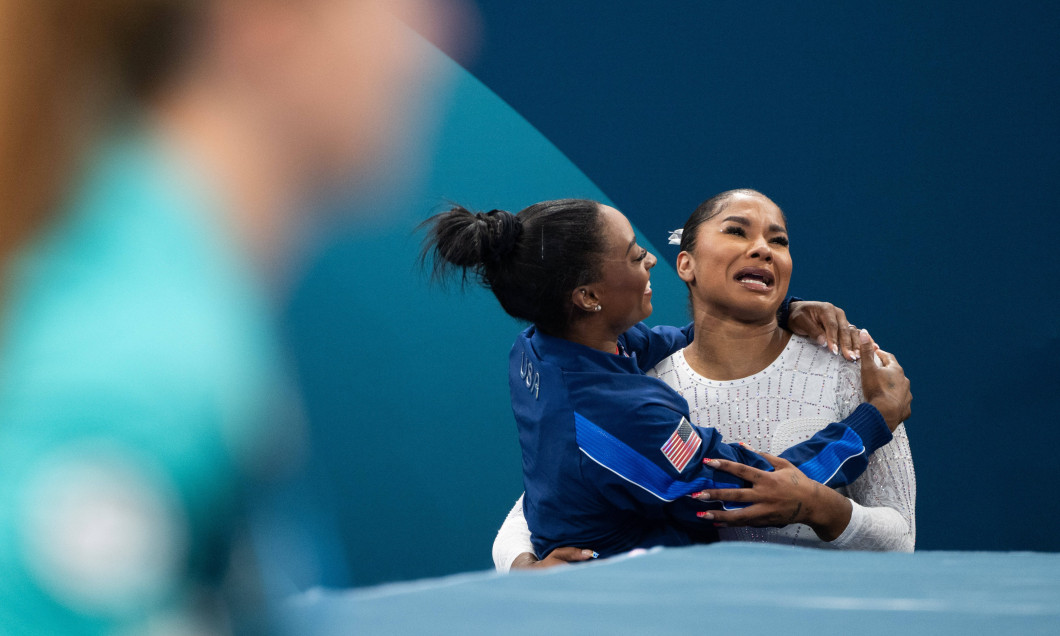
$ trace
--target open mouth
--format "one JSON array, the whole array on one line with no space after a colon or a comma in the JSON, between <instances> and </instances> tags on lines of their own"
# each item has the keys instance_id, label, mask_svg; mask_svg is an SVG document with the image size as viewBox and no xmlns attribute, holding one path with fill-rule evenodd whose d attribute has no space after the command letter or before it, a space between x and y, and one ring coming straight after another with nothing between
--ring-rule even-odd
<instances>
[{"instance_id":1,"label":"open mouth","mask_svg":"<svg viewBox=\"0 0 1060 636\"><path fill-rule=\"evenodd\" d=\"M753 268L749 267L740 270L734 277L734 280L746 288L755 291L768 291L773 289L775 279L773 274L768 270L761 268Z\"/></svg>"}]
</instances>

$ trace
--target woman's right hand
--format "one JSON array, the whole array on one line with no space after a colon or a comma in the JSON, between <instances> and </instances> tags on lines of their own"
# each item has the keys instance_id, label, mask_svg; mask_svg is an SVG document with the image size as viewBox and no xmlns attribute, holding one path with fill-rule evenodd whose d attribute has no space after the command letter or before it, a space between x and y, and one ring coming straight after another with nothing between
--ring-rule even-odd
<instances>
[{"instance_id":1,"label":"woman's right hand","mask_svg":"<svg viewBox=\"0 0 1060 636\"><path fill-rule=\"evenodd\" d=\"M851 512L851 502L839 493L809 478L788 460L765 453L760 453L775 469L769 472L727 460L706 459L704 463L714 469L729 473L748 482L751 486L746 488L705 490L690 496L703 501L743 502L751 505L738 510L712 510L696 513L700 518L713 521L716 526L782 527L794 523L802 523L810 526L821 540L829 542L841 535L849 523Z\"/></svg>"},{"instance_id":2,"label":"woman's right hand","mask_svg":"<svg viewBox=\"0 0 1060 636\"><path fill-rule=\"evenodd\" d=\"M593 550L570 547L561 547L553 550L544 559L538 560L535 554L528 552L522 553L512 562L511 569L536 569L547 568L566 564L591 560L599 557Z\"/></svg>"},{"instance_id":3,"label":"woman's right hand","mask_svg":"<svg viewBox=\"0 0 1060 636\"><path fill-rule=\"evenodd\" d=\"M903 422L910 417L912 396L910 389L910 381L906 377L902 368L893 355L877 348L868 332L862 328L860 332L861 367L862 385L865 401L878 409L892 432Z\"/></svg>"}]
</instances>

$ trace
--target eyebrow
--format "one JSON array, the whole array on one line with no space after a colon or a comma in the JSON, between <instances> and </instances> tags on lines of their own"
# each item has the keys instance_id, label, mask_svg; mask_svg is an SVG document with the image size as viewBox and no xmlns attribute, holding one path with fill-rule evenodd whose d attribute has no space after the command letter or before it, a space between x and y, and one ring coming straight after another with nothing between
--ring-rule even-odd
<instances>
[{"instance_id":1,"label":"eyebrow","mask_svg":"<svg viewBox=\"0 0 1060 636\"><path fill-rule=\"evenodd\" d=\"M630 242L625 252L627 255L636 243L636 236L634 236L634 237Z\"/></svg>"},{"instance_id":2,"label":"eyebrow","mask_svg":"<svg viewBox=\"0 0 1060 636\"><path fill-rule=\"evenodd\" d=\"M725 218L722 222L727 222L731 221L746 226L750 226L751 224L749 220L745 217L735 216L730 216ZM776 224L771 224L768 228L770 232L774 232L787 233L786 227Z\"/></svg>"}]
</instances>

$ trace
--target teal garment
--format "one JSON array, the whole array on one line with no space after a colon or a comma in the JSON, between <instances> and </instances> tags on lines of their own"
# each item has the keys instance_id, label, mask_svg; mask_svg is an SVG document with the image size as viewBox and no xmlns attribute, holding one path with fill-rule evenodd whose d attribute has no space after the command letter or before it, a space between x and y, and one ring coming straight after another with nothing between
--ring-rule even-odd
<instances>
[{"instance_id":1,"label":"teal garment","mask_svg":"<svg viewBox=\"0 0 1060 636\"><path fill-rule=\"evenodd\" d=\"M233 522L242 479L258 457L260 443L269 437L265 414L279 374L267 303L247 262L221 224L220 203L201 178L154 137L142 131L117 135L96 152L65 210L41 237L19 255L8 273L0 339L0 630L4 633L109 633L181 608L189 595L224 567L224 542ZM124 482L136 493L154 494L163 518L175 523L176 565L165 570L173 576L127 601L98 603L68 594L42 574L41 542L47 543L50 519L70 520L59 513L64 475L91 477L98 468L120 487ZM80 537L81 527L56 529L64 538Z\"/></svg>"}]
</instances>

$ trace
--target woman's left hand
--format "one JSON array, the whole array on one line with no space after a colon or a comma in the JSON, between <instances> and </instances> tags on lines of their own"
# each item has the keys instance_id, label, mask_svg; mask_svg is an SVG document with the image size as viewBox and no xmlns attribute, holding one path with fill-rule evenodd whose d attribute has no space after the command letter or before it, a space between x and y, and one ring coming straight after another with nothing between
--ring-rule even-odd
<instances>
[{"instance_id":1,"label":"woman's left hand","mask_svg":"<svg viewBox=\"0 0 1060 636\"><path fill-rule=\"evenodd\" d=\"M719 501L751 503L748 507L736 510L715 510L697 513L701 518L714 521L716 526L780 527L794 523L808 524L823 541L832 541L845 530L850 518L851 508L849 500L837 492L810 479L787 460L764 453L758 453L774 467L775 471L769 472L726 460L704 460L705 464L716 470L727 472L752 484L750 488L705 490L692 496L702 501Z\"/></svg>"},{"instance_id":2,"label":"woman's left hand","mask_svg":"<svg viewBox=\"0 0 1060 636\"><path fill-rule=\"evenodd\" d=\"M561 547L553 550L544 559L538 560L535 554L528 552L520 554L511 565L511 570L524 569L540 569L586 561L598 558L598 554L593 550L570 547Z\"/></svg>"},{"instance_id":3,"label":"woman's left hand","mask_svg":"<svg viewBox=\"0 0 1060 636\"><path fill-rule=\"evenodd\" d=\"M827 346L835 355L841 351L846 360L857 361L859 354L858 329L848 321L844 310L828 302L814 301L795 301L789 307L788 328L792 333L815 340L822 346Z\"/></svg>"}]
</instances>

